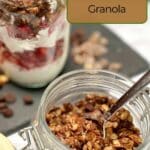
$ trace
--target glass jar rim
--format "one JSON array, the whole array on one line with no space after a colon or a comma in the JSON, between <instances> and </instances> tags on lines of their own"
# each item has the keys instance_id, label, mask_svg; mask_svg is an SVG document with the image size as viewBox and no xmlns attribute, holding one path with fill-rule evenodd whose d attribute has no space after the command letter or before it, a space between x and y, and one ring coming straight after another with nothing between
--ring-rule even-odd
<instances>
[{"instance_id":1,"label":"glass jar rim","mask_svg":"<svg viewBox=\"0 0 150 150\"><path fill-rule=\"evenodd\" d=\"M115 79L120 78L123 82L124 80L123 84L128 88L134 83L133 81L122 75L120 75L116 73L110 71L102 70L87 70L79 69L81 70L77 70L66 73L56 79L51 83L49 85L43 94L42 98L41 99L41 107L39 107L37 115L37 117L40 117L43 128L42 128L46 134L47 135L51 138L51 140L55 141L57 144L62 146L62 150L64 148L65 150L66 146L65 146L56 140L56 136L52 134L52 133L48 127L47 122L46 124L45 114L45 112L44 114L46 108L48 104L46 103L45 102L49 93L54 86L55 88L55 85L61 81L62 81L68 77L70 77L74 75L81 74L85 74L83 73L91 75L102 74L109 75L109 77L111 77Z\"/></svg>"}]
</instances>

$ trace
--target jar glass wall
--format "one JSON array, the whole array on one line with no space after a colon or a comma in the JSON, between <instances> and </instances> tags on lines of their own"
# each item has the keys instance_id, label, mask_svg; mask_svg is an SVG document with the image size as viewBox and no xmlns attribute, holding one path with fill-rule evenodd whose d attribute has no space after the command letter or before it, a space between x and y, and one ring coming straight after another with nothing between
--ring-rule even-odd
<instances>
[{"instance_id":1,"label":"jar glass wall","mask_svg":"<svg viewBox=\"0 0 150 150\"><path fill-rule=\"evenodd\" d=\"M55 78L62 69L65 63L67 57L68 51L69 25L66 19L66 13L65 2L62 0L32 0L30 1L26 0L22 0L16 4L15 0L9 1L10 0L2 1L0 0L0 10L3 12L0 16L0 59L0 65L2 69L12 80L21 85L28 87L40 87L45 85L54 78Z\"/></svg>"},{"instance_id":2,"label":"jar glass wall","mask_svg":"<svg viewBox=\"0 0 150 150\"><path fill-rule=\"evenodd\" d=\"M49 85L42 98L42 101L35 119L32 124L37 133L38 133L40 141L42 141L44 147L50 149L61 150L65 150L68 148L60 142L50 130L46 122L46 118L45 117L48 111L55 106L57 106L67 102L71 102L73 103L77 101L77 99L79 99L83 97L88 93L103 93L107 95L109 95L117 99L119 99L123 93L125 93L128 89L133 83L129 80L119 75L110 72L102 71L85 71L81 70L79 71L75 71L62 76ZM138 102L137 98L133 99L131 102L126 104L125 108L129 110L132 115L134 120L134 124L140 129L142 138L143 138L143 143L139 149L143 149L144 146L146 146L147 140L150 133L150 98L148 94L144 91L143 90L143 94L141 94L138 98L142 99Z\"/></svg>"}]
</instances>

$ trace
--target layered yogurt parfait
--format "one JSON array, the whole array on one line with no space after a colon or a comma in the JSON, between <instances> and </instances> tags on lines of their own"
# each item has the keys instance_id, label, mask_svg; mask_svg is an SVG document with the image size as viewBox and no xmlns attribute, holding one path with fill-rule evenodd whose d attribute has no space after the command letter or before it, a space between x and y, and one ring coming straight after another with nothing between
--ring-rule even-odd
<instances>
[{"instance_id":1,"label":"layered yogurt parfait","mask_svg":"<svg viewBox=\"0 0 150 150\"><path fill-rule=\"evenodd\" d=\"M0 30L0 63L1 67L4 71L12 80L21 85L28 87L40 87L46 85L50 81L57 76L64 66L68 51L68 43L69 25L66 19L66 15L65 4L60 0L7 0L5 1L0 1L0 21L1 25Z\"/></svg>"}]
</instances>

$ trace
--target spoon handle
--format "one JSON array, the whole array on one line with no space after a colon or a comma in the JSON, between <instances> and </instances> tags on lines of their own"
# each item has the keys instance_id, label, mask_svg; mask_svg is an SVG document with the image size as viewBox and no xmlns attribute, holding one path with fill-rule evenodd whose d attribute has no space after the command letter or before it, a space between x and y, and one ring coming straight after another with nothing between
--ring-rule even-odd
<instances>
[{"instance_id":1,"label":"spoon handle","mask_svg":"<svg viewBox=\"0 0 150 150\"><path fill-rule=\"evenodd\" d=\"M150 83L150 69L148 72L143 75L145 76L141 76L143 77L139 80L126 92L116 103L109 111L109 112L106 113L105 118L107 120L121 107L126 103L134 96L143 88Z\"/></svg>"}]
</instances>

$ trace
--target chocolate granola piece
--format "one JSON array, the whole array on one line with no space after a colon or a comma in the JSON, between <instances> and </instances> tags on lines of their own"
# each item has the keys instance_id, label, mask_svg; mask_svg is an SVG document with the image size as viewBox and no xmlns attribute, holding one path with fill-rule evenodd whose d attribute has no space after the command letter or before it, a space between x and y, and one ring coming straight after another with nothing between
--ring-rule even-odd
<instances>
[{"instance_id":1,"label":"chocolate granola piece","mask_svg":"<svg viewBox=\"0 0 150 150\"><path fill-rule=\"evenodd\" d=\"M73 110L73 107L71 103L66 103L62 106L64 106L65 111L66 112L64 113L69 112Z\"/></svg>"},{"instance_id":2,"label":"chocolate granola piece","mask_svg":"<svg viewBox=\"0 0 150 150\"><path fill-rule=\"evenodd\" d=\"M4 117L8 118L12 117L14 113L12 109L10 108L5 108L1 110L1 114L2 113Z\"/></svg>"},{"instance_id":3,"label":"chocolate granola piece","mask_svg":"<svg viewBox=\"0 0 150 150\"><path fill-rule=\"evenodd\" d=\"M7 104L4 102L0 102L0 110L1 110L7 107Z\"/></svg>"},{"instance_id":4,"label":"chocolate granola piece","mask_svg":"<svg viewBox=\"0 0 150 150\"><path fill-rule=\"evenodd\" d=\"M84 105L84 111L86 112L90 112L94 111L94 106L91 104L88 104Z\"/></svg>"},{"instance_id":5,"label":"chocolate granola piece","mask_svg":"<svg viewBox=\"0 0 150 150\"><path fill-rule=\"evenodd\" d=\"M107 104L109 100L109 98L105 96L95 96L96 103L101 104Z\"/></svg>"},{"instance_id":6,"label":"chocolate granola piece","mask_svg":"<svg viewBox=\"0 0 150 150\"><path fill-rule=\"evenodd\" d=\"M0 95L0 102L6 102L6 101L3 95Z\"/></svg>"},{"instance_id":7,"label":"chocolate granola piece","mask_svg":"<svg viewBox=\"0 0 150 150\"><path fill-rule=\"evenodd\" d=\"M77 46L81 44L85 41L85 33L83 29L79 29L75 31L71 36L71 43L73 46Z\"/></svg>"},{"instance_id":8,"label":"chocolate granola piece","mask_svg":"<svg viewBox=\"0 0 150 150\"><path fill-rule=\"evenodd\" d=\"M5 92L4 98L7 103L14 103L16 100L16 95L12 92L7 92L6 94Z\"/></svg>"},{"instance_id":9,"label":"chocolate granola piece","mask_svg":"<svg viewBox=\"0 0 150 150\"><path fill-rule=\"evenodd\" d=\"M33 97L30 95L25 95L23 98L24 104L29 105L33 104Z\"/></svg>"}]
</instances>

